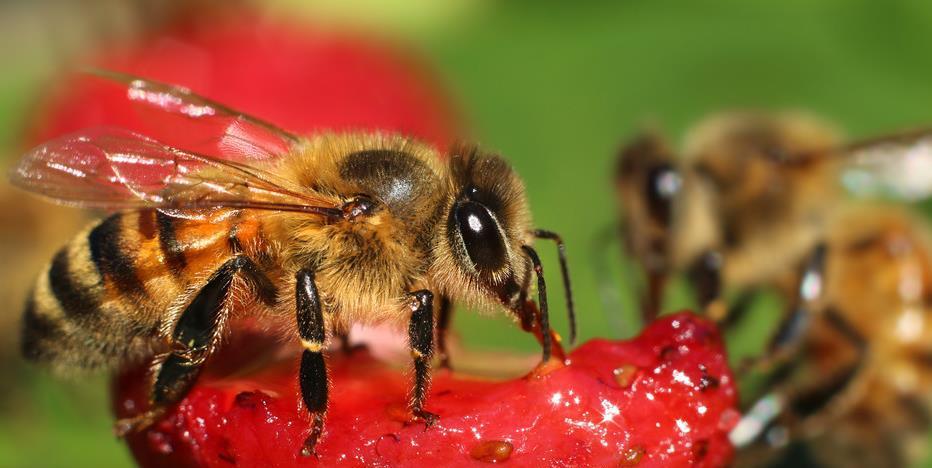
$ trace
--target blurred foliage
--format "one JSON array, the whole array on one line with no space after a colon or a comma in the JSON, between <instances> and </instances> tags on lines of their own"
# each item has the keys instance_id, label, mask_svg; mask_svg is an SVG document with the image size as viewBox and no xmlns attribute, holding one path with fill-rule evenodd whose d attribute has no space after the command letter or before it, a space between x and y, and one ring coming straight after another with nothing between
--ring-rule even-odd
<instances>
[{"instance_id":1,"label":"blurred foliage","mask_svg":"<svg viewBox=\"0 0 932 468\"><path fill-rule=\"evenodd\" d=\"M479 141L506 154L526 181L537 225L560 232L567 241L580 315L581 338L630 336L639 330L632 297L622 280L622 255L616 242L607 253L594 252L596 235L613 224L616 217L610 177L614 154L621 141L646 123L656 124L675 136L707 113L730 107L805 108L833 120L856 136L932 123L932 56L927 50L932 22L932 4L923 1L793 0L769 4L731 0L688 2L654 0L607 2L483 2L471 9L455 1L456 15L438 8L434 13L442 27L406 27L410 22L397 20L394 29L426 54L460 98ZM17 363L2 373L7 382L0 395L0 466L117 466L131 463L120 444L110 437L103 377L79 383L62 383ZM5 42L21 44L0 73L0 143L11 156L22 122L58 54L41 35L18 23L0 31ZM456 328L469 344L479 347L535 350L535 343L502 318L481 317L464 311L456 316ZM763 332L775 322L779 304L764 296L752 319L729 334L733 360L759 350ZM605 313L597 294L599 282L592 262L597 254L614 267L609 280L623 292L625 311ZM554 248L540 246L551 284L554 324L558 330L566 330ZM687 293L672 293L667 311L690 305ZM16 17L48 28L32 14L6 15L0 24L14 23ZM277 8L298 8L297 2L276 1ZM354 13L367 11L354 1ZM25 8L21 3L0 9ZM345 22L351 15L337 14Z\"/></svg>"}]
</instances>

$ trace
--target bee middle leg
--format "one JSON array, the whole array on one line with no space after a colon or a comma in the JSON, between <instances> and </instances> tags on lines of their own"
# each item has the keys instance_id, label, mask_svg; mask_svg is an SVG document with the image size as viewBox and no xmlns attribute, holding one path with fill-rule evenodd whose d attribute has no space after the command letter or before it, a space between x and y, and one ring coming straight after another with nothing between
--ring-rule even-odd
<instances>
[{"instance_id":1,"label":"bee middle leg","mask_svg":"<svg viewBox=\"0 0 932 468\"><path fill-rule=\"evenodd\" d=\"M819 244L813 250L800 273L797 289L799 293L785 313L776 329L770 336L766 353L760 356L741 363L735 371L740 377L752 370L777 366L787 360L800 345L810 326L811 321L818 313L817 303L823 295L822 289L825 282L825 265L828 250L826 244ZM828 308L830 314L832 308Z\"/></svg>"},{"instance_id":2,"label":"bee middle leg","mask_svg":"<svg viewBox=\"0 0 932 468\"><path fill-rule=\"evenodd\" d=\"M324 424L328 401L329 386L327 368L323 353L325 348L326 332L320 297L315 283L314 272L310 269L301 269L296 275L296 316L299 334L304 349L300 363L299 380L302 398L308 410L312 415L312 425L310 435L305 439L300 454L304 456L316 455L315 448L323 432Z\"/></svg>"},{"instance_id":3,"label":"bee middle leg","mask_svg":"<svg viewBox=\"0 0 932 468\"><path fill-rule=\"evenodd\" d=\"M409 325L409 341L414 362L414 383L409 404L409 408L413 416L424 421L428 428L438 419L437 415L423 409L430 383L430 368L434 348L433 344L434 330L433 294L427 290L420 290L410 293L411 299L410 305L412 313Z\"/></svg>"},{"instance_id":4,"label":"bee middle leg","mask_svg":"<svg viewBox=\"0 0 932 468\"><path fill-rule=\"evenodd\" d=\"M207 283L197 293L181 314L172 333L172 349L167 355L156 359L155 378L150 391L150 409L139 415L117 421L115 431L119 437L149 426L162 416L171 406L185 397L197 380L203 365L218 343L223 324L227 317L234 277L242 271L253 284L261 299L267 303L274 302L275 288L250 260L242 255L229 260L213 273Z\"/></svg>"},{"instance_id":5,"label":"bee middle leg","mask_svg":"<svg viewBox=\"0 0 932 468\"><path fill-rule=\"evenodd\" d=\"M853 359L839 366L839 370L822 376L802 390L792 392L785 388L779 388L792 372L793 364L788 363L780 367L767 381L761 396L752 401L741 420L730 436L733 444L739 448L754 444L766 443L764 437L770 429L785 424L798 425L817 417L826 406L850 389L866 363L869 350L869 344L865 337L846 320L841 312L830 306L819 318L832 328L851 346L858 352Z\"/></svg>"},{"instance_id":6,"label":"bee middle leg","mask_svg":"<svg viewBox=\"0 0 932 468\"><path fill-rule=\"evenodd\" d=\"M789 420L788 424L796 424L811 420L837 396L846 392L864 367L869 350L869 343L859 330L849 323L842 312L829 303L818 315L813 306L823 294L822 288L825 283L824 270L827 249L825 245L820 245L815 248L802 273L799 285L799 296L790 313L786 316L771 340L768 353L761 359L753 361L752 367L775 367L757 398L753 399L746 413L731 434L732 442L739 447L758 442L763 434L783 420ZM838 366L838 370L819 377L816 381L801 391L790 391L781 387L792 374L798 362L792 358L797 357L812 320L820 320L830 327L850 346L857 352L853 360ZM737 371L739 375L748 371L751 367L745 366Z\"/></svg>"}]
</instances>

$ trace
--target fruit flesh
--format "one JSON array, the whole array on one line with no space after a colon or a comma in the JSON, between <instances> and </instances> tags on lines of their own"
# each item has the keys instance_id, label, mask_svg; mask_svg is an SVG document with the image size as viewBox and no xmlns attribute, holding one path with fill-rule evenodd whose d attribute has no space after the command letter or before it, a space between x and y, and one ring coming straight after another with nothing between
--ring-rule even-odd
<instances>
[{"instance_id":1,"label":"fruit flesh","mask_svg":"<svg viewBox=\"0 0 932 468\"><path fill-rule=\"evenodd\" d=\"M613 466L722 466L730 460L733 452L726 435L738 418L735 389L719 336L713 325L693 315L684 313L663 317L631 341L592 340L569 354L567 365L512 380L494 381L437 370L426 407L441 419L427 430L422 423L410 423L405 401L411 386L407 373L378 360L362 348L349 354L331 353L332 396L325 431L318 447L318 459L301 457L298 452L309 427L309 416L300 403L296 374L298 353L254 367L253 371L236 370L230 355L210 368L187 398L152 428L128 437L131 449L142 466L304 466L317 462L323 465L373 466L474 465L507 461L512 466L582 465ZM114 399L117 415L124 418L140 410L145 400L143 370L137 369L117 379Z\"/></svg>"}]
</instances>

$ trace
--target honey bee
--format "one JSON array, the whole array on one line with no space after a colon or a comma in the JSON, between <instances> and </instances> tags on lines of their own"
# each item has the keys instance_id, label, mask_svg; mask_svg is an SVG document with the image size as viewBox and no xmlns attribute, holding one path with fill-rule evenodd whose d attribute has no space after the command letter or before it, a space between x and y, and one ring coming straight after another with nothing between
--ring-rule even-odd
<instances>
[{"instance_id":1,"label":"honey bee","mask_svg":"<svg viewBox=\"0 0 932 468\"><path fill-rule=\"evenodd\" d=\"M118 421L114 430L120 435L149 426L193 387L204 364L243 318L273 325L303 345L299 374L301 395L313 419L301 454L312 455L323 431L329 389L324 353L331 337L345 335L353 324L396 324L407 328L415 376L409 403L411 418L431 425L438 417L424 409L437 333L441 354L452 301L510 311L541 341L543 362L563 356L558 336L550 330L543 269L532 243L538 237L557 242L565 286L569 288L563 241L553 232L533 229L522 181L502 158L466 144L453 147L447 155L412 138L394 134L322 133L302 138L192 93L187 89L111 72L98 73L124 87L129 100L216 129L217 155L192 153L126 130L103 127L64 136L31 150L11 173L11 183L62 204L118 210L80 234L58 252L37 281L23 317L22 351L26 357L63 372L85 369L111 369L152 357L150 409L134 417ZM567 288L572 342L575 329L572 298ZM536 274L539 307L528 297Z\"/></svg>"},{"instance_id":2,"label":"honey bee","mask_svg":"<svg viewBox=\"0 0 932 468\"><path fill-rule=\"evenodd\" d=\"M739 371L770 370L763 390L751 400L749 412L732 433L732 439L756 465L761 453L789 441L802 441L815 459L830 466L902 466L920 455L932 420L932 244L923 224L911 211L895 204L852 200L846 193L902 199L923 199L932 187L932 131L922 130L843 144L836 129L816 118L802 113L773 114L736 112L712 116L688 134L681 157L656 133L642 135L621 149L615 180L623 217L622 233L631 256L643 271L646 285L640 299L645 320L654 317L662 307L665 286L670 275L685 274L704 310L727 326L746 316L753 293L769 289L782 298L786 311L763 356L744 364ZM729 305L722 298L723 288L737 293Z\"/></svg>"}]
</instances>

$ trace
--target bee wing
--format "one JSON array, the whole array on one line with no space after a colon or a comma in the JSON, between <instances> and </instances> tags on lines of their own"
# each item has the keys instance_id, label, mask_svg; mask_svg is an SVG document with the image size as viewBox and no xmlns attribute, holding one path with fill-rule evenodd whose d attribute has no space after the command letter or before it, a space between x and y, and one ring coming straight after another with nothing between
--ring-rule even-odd
<instances>
[{"instance_id":1,"label":"bee wing","mask_svg":"<svg viewBox=\"0 0 932 468\"><path fill-rule=\"evenodd\" d=\"M299 140L296 136L268 122L241 112L194 93L186 87L166 84L129 74L114 71L93 69L89 73L112 82L124 88L127 100L144 108L157 111L146 116L146 133L153 134L161 140L169 142L175 146L201 154L217 155L227 160L255 160L270 159L287 153L292 145Z\"/></svg>"},{"instance_id":2,"label":"bee wing","mask_svg":"<svg viewBox=\"0 0 932 468\"><path fill-rule=\"evenodd\" d=\"M335 201L303 191L284 180L259 168L183 151L127 130L111 128L99 128L64 136L41 145L26 154L12 172L10 177L13 184L62 204L113 209L156 208L176 216L190 216L192 212L217 208L246 208L300 212L325 216L338 216L342 213Z\"/></svg>"},{"instance_id":3,"label":"bee wing","mask_svg":"<svg viewBox=\"0 0 932 468\"><path fill-rule=\"evenodd\" d=\"M823 149L788 155L774 152L774 159L790 167L804 167L811 162L828 158L838 159L841 164L841 183L848 191L857 196L870 197L890 197L896 199L912 201L924 199L932 196L932 129L921 129L877 137L854 142L840 147Z\"/></svg>"},{"instance_id":4,"label":"bee wing","mask_svg":"<svg viewBox=\"0 0 932 468\"><path fill-rule=\"evenodd\" d=\"M842 171L842 183L848 191L860 196L885 197L914 201L932 197L932 128L881 137L854 143L843 148L844 167Z\"/></svg>"}]
</instances>

